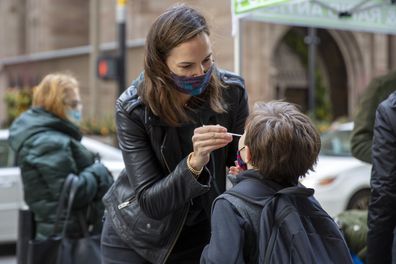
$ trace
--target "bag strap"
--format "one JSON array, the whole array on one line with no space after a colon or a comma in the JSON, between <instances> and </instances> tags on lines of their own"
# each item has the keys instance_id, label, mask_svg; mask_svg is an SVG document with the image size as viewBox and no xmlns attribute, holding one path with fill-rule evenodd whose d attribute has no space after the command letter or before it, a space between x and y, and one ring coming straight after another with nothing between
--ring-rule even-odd
<instances>
[{"instance_id":1,"label":"bag strap","mask_svg":"<svg viewBox=\"0 0 396 264\"><path fill-rule=\"evenodd\" d=\"M67 222L69 219L71 214L73 201L77 192L78 186L78 176L77 176L73 174L68 175L72 178L70 191L68 200L67 209L67 213L63 227L62 236L64 238L65 238L66 232ZM83 215L81 211L78 211L77 214L81 229L83 233L84 237L89 237L89 233L87 225Z\"/></svg>"},{"instance_id":2,"label":"bag strap","mask_svg":"<svg viewBox=\"0 0 396 264\"><path fill-rule=\"evenodd\" d=\"M283 195L281 194L288 195L300 196L304 196L308 197L313 195L314 193L314 189L300 186L294 186L292 187L288 187L280 190L275 194L279 195Z\"/></svg>"},{"instance_id":3,"label":"bag strap","mask_svg":"<svg viewBox=\"0 0 396 264\"><path fill-rule=\"evenodd\" d=\"M71 173L67 177L63 186L60 198L58 204L55 223L53 231L53 235L57 234L56 232L58 228L62 212L63 212L66 206L66 210L67 209L66 213L66 217L63 225L62 232L62 237L64 238L66 233L67 223L70 217L72 209L73 202L78 188L78 176ZM77 215L82 231L85 237L89 237L89 231L82 212L78 212ZM70 188L69 195L67 193Z\"/></svg>"},{"instance_id":4,"label":"bag strap","mask_svg":"<svg viewBox=\"0 0 396 264\"><path fill-rule=\"evenodd\" d=\"M66 233L67 223L70 217L72 206L78 187L77 180L78 182L78 178L77 176L73 174L69 174L69 176L67 176L72 178L71 183L70 191L68 199L67 208L67 212L63 227L62 236L64 238Z\"/></svg>"},{"instance_id":5,"label":"bag strap","mask_svg":"<svg viewBox=\"0 0 396 264\"><path fill-rule=\"evenodd\" d=\"M66 178L62 188L61 194L59 199L56 213L56 217L52 235L58 234L57 233L57 231L59 227L59 224L62 213L64 211L66 203L67 196L68 194L67 193L71 187L72 184L74 180L75 175L73 174L69 174Z\"/></svg>"},{"instance_id":6,"label":"bag strap","mask_svg":"<svg viewBox=\"0 0 396 264\"><path fill-rule=\"evenodd\" d=\"M78 218L84 237L89 237L89 233L87 224L83 215L82 212L78 212Z\"/></svg>"}]
</instances>

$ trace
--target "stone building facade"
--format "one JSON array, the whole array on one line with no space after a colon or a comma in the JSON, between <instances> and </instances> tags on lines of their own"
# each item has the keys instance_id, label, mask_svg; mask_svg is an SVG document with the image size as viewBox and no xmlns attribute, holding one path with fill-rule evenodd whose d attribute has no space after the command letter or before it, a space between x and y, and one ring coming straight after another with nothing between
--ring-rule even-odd
<instances>
[{"instance_id":1,"label":"stone building facade","mask_svg":"<svg viewBox=\"0 0 396 264\"><path fill-rule=\"evenodd\" d=\"M5 119L5 106L3 102L5 89L14 86L33 86L47 73L55 71L68 71L75 75L80 82L83 101L85 107L94 105L95 117L105 117L114 115L114 103L118 93L115 82L97 81L94 89L90 88L89 70L89 31L90 1L72 0L0 0L0 123ZM318 65L320 69L322 82L327 87L334 118L344 116L351 118L355 108L369 81L374 77L396 69L396 37L380 34L321 29L317 32L321 42L318 47ZM308 84L306 67L296 52L288 46L287 35L294 32L304 35L305 29L281 25L247 21L242 23L242 75L246 81L250 105L257 100L286 99L305 105ZM142 68L144 39L150 25L156 17L169 6L180 1L170 0L129 0L127 6L127 37L128 41L127 62L127 79L128 83L138 75ZM221 67L232 71L234 67L234 48L230 0L189 0L184 2L199 9L207 18L212 30L211 36L216 62ZM100 0L100 40L103 53L114 54L116 45L115 0Z\"/></svg>"}]
</instances>

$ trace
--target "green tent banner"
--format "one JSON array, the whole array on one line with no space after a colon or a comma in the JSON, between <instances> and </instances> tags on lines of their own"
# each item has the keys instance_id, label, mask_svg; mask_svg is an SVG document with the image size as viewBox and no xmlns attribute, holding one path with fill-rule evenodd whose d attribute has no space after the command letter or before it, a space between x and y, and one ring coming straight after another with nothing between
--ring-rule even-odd
<instances>
[{"instance_id":1,"label":"green tent banner","mask_svg":"<svg viewBox=\"0 0 396 264\"><path fill-rule=\"evenodd\" d=\"M289 2L289 0L235 0L234 3L234 9L236 14L241 14L255 9L264 7L269 6L274 4L278 4L284 2Z\"/></svg>"},{"instance_id":2,"label":"green tent banner","mask_svg":"<svg viewBox=\"0 0 396 264\"><path fill-rule=\"evenodd\" d=\"M282 0L272 0L233 0L234 14L236 17L272 23L302 26L348 30L396 34L396 4L391 4L391 0L370 0L366 1L358 0Z\"/></svg>"}]
</instances>

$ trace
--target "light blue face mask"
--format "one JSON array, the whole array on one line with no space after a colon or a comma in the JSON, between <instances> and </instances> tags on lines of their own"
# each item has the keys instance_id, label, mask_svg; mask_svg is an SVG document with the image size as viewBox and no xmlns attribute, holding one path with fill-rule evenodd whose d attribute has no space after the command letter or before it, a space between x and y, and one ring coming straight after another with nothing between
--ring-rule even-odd
<instances>
[{"instance_id":1,"label":"light blue face mask","mask_svg":"<svg viewBox=\"0 0 396 264\"><path fill-rule=\"evenodd\" d=\"M72 109L67 111L66 115L68 119L68 120L77 125L80 125L81 121L82 114L80 110L74 109Z\"/></svg>"}]
</instances>

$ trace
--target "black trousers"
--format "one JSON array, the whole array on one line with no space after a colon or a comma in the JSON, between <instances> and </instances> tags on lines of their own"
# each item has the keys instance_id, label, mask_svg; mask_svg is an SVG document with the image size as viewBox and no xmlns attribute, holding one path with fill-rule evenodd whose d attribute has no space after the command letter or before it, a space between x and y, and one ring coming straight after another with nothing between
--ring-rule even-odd
<instances>
[{"instance_id":1,"label":"black trousers","mask_svg":"<svg viewBox=\"0 0 396 264\"><path fill-rule=\"evenodd\" d=\"M197 226L184 228L175 246L173 251L168 258L167 263L171 264L175 263L180 264L198 264L200 259L201 254L204 247L209 242L210 236L210 228L209 223L206 221ZM121 239L113 228L109 220L107 218L104 223L101 240L102 264L151 264L139 255L132 249Z\"/></svg>"}]
</instances>

